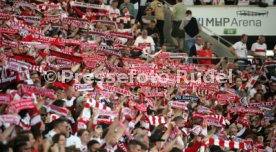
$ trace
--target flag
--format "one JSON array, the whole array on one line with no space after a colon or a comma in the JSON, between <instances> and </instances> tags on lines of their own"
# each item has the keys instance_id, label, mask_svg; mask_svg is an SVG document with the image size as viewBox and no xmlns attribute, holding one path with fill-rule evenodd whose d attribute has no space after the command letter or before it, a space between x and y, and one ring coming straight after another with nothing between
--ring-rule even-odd
<instances>
[{"instance_id":1,"label":"flag","mask_svg":"<svg viewBox=\"0 0 276 152\"><path fill-rule=\"evenodd\" d=\"M241 89L246 89L250 90L254 85L258 79L259 77L259 75L255 75L257 76L252 76L249 80L248 82L244 83L241 87Z\"/></svg>"},{"instance_id":2,"label":"flag","mask_svg":"<svg viewBox=\"0 0 276 152\"><path fill-rule=\"evenodd\" d=\"M266 73L270 74L272 77L276 78L276 60L274 60L270 62L265 62L264 65Z\"/></svg>"}]
</instances>

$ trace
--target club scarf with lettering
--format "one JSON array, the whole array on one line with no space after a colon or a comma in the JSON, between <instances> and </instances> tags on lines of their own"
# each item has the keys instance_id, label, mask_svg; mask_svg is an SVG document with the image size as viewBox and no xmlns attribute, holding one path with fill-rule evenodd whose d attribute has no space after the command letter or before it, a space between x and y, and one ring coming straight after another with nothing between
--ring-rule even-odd
<instances>
[{"instance_id":1,"label":"club scarf with lettering","mask_svg":"<svg viewBox=\"0 0 276 152\"><path fill-rule=\"evenodd\" d=\"M108 91L118 93L122 95L129 96L131 96L131 93L127 90L112 86L106 84L102 84L103 89Z\"/></svg>"},{"instance_id":2,"label":"club scarf with lettering","mask_svg":"<svg viewBox=\"0 0 276 152\"><path fill-rule=\"evenodd\" d=\"M126 58L122 58L122 61L125 62L133 64L140 64L144 62L143 60L138 59Z\"/></svg>"},{"instance_id":3,"label":"club scarf with lettering","mask_svg":"<svg viewBox=\"0 0 276 152\"><path fill-rule=\"evenodd\" d=\"M115 48L108 46L101 46L103 45L99 46L99 49L98 50L102 51L107 54L110 55L114 55L120 57L122 57L122 54L120 50L118 50Z\"/></svg>"},{"instance_id":4,"label":"club scarf with lettering","mask_svg":"<svg viewBox=\"0 0 276 152\"><path fill-rule=\"evenodd\" d=\"M27 7L33 10L36 10L37 8L35 4L27 3L29 2L20 1L18 3L17 1L14 5L14 8L25 7Z\"/></svg>"},{"instance_id":5,"label":"club scarf with lettering","mask_svg":"<svg viewBox=\"0 0 276 152\"><path fill-rule=\"evenodd\" d=\"M1 93L0 94L0 104L9 104L11 101L11 96L7 94Z\"/></svg>"},{"instance_id":6,"label":"club scarf with lettering","mask_svg":"<svg viewBox=\"0 0 276 152\"><path fill-rule=\"evenodd\" d=\"M132 35L127 32L110 32L111 35L117 37L121 38L125 38L129 40L135 40L135 39Z\"/></svg>"},{"instance_id":7,"label":"club scarf with lettering","mask_svg":"<svg viewBox=\"0 0 276 152\"><path fill-rule=\"evenodd\" d=\"M15 29L4 27L5 28L0 28L0 33L13 34L15 34L19 32L17 31L19 30Z\"/></svg>"},{"instance_id":8,"label":"club scarf with lettering","mask_svg":"<svg viewBox=\"0 0 276 152\"><path fill-rule=\"evenodd\" d=\"M78 63L82 63L83 62L82 57L78 56L74 56L70 55L60 52L51 50L50 55L51 55L62 58L70 60Z\"/></svg>"},{"instance_id":9,"label":"club scarf with lettering","mask_svg":"<svg viewBox=\"0 0 276 152\"><path fill-rule=\"evenodd\" d=\"M10 14L1 12L0 15L0 20L5 20L3 21L7 20L10 20L11 15Z\"/></svg>"},{"instance_id":10,"label":"club scarf with lettering","mask_svg":"<svg viewBox=\"0 0 276 152\"><path fill-rule=\"evenodd\" d=\"M75 1L71 1L70 4L72 6L82 7L95 9L102 10L107 10L103 8L102 9L102 5L93 4L89 3L84 3Z\"/></svg>"},{"instance_id":11,"label":"club scarf with lettering","mask_svg":"<svg viewBox=\"0 0 276 152\"><path fill-rule=\"evenodd\" d=\"M235 95L236 94L234 89L224 87L220 87L220 91L226 92L230 94Z\"/></svg>"},{"instance_id":12,"label":"club scarf with lettering","mask_svg":"<svg viewBox=\"0 0 276 152\"><path fill-rule=\"evenodd\" d=\"M59 15L48 15L46 16L45 16L43 20L42 19L41 24L48 23L52 23L57 21L61 19L61 16Z\"/></svg>"},{"instance_id":13,"label":"club scarf with lettering","mask_svg":"<svg viewBox=\"0 0 276 152\"><path fill-rule=\"evenodd\" d=\"M164 97L164 93L166 92L146 92L144 93L146 97Z\"/></svg>"},{"instance_id":14,"label":"club scarf with lettering","mask_svg":"<svg viewBox=\"0 0 276 152\"><path fill-rule=\"evenodd\" d=\"M192 96L182 95L177 95L173 98L175 98L175 100L180 101L187 101L194 102L199 100L200 99L196 96Z\"/></svg>"},{"instance_id":15,"label":"club scarf with lettering","mask_svg":"<svg viewBox=\"0 0 276 152\"><path fill-rule=\"evenodd\" d=\"M69 113L69 110L63 107L56 106L52 104L49 106L51 108L50 111L59 115L66 116L67 117Z\"/></svg>"},{"instance_id":16,"label":"club scarf with lettering","mask_svg":"<svg viewBox=\"0 0 276 152\"><path fill-rule=\"evenodd\" d=\"M0 39L2 39L2 41L1 45L4 46L12 48L18 48L18 43L15 39L14 41L6 39L4 36L1 38Z\"/></svg>"},{"instance_id":17,"label":"club scarf with lettering","mask_svg":"<svg viewBox=\"0 0 276 152\"><path fill-rule=\"evenodd\" d=\"M109 34L104 32L104 31L96 29L94 29L94 30L89 32L89 34L97 35L101 37L106 40L109 40L115 43L122 44L122 41L116 37L113 36Z\"/></svg>"},{"instance_id":18,"label":"club scarf with lettering","mask_svg":"<svg viewBox=\"0 0 276 152\"><path fill-rule=\"evenodd\" d=\"M253 102L249 103L249 107L253 108L268 107L270 108L275 106L276 104L276 102L274 101L270 101L272 102Z\"/></svg>"},{"instance_id":19,"label":"club scarf with lettering","mask_svg":"<svg viewBox=\"0 0 276 152\"><path fill-rule=\"evenodd\" d=\"M197 110L198 113L205 114L214 114L214 113L213 109L208 108L204 106L199 106Z\"/></svg>"},{"instance_id":20,"label":"club scarf with lettering","mask_svg":"<svg viewBox=\"0 0 276 152\"><path fill-rule=\"evenodd\" d=\"M42 34L42 33L41 29L37 28L33 26L28 25L23 23L18 22L10 21L10 26L13 28L18 29L22 29L26 30L30 32Z\"/></svg>"},{"instance_id":21,"label":"club scarf with lettering","mask_svg":"<svg viewBox=\"0 0 276 152\"><path fill-rule=\"evenodd\" d=\"M20 63L14 62L7 62L6 67L5 65L5 69L14 71L18 72L23 71L22 66Z\"/></svg>"},{"instance_id":22,"label":"club scarf with lettering","mask_svg":"<svg viewBox=\"0 0 276 152\"><path fill-rule=\"evenodd\" d=\"M23 19L25 22L30 23L36 23L36 24L41 22L41 18L38 16L23 16L15 15L15 17L19 19Z\"/></svg>"},{"instance_id":23,"label":"club scarf with lettering","mask_svg":"<svg viewBox=\"0 0 276 152\"><path fill-rule=\"evenodd\" d=\"M83 28L87 28L88 22L85 20L77 18L67 17L65 18L64 19L63 17L62 22L65 23L78 27Z\"/></svg>"},{"instance_id":24,"label":"club scarf with lettering","mask_svg":"<svg viewBox=\"0 0 276 152\"><path fill-rule=\"evenodd\" d=\"M90 61L102 61L102 62L106 60L106 56L100 56L96 54L82 54L82 56L83 60Z\"/></svg>"},{"instance_id":25,"label":"club scarf with lettering","mask_svg":"<svg viewBox=\"0 0 276 152\"><path fill-rule=\"evenodd\" d=\"M138 75L140 73L148 74L149 75L153 75L151 74L156 73L157 70L156 69L148 68L144 67L146 68L130 68L130 72L135 75Z\"/></svg>"},{"instance_id":26,"label":"club scarf with lettering","mask_svg":"<svg viewBox=\"0 0 276 152\"><path fill-rule=\"evenodd\" d=\"M0 78L0 85L8 84L16 82L19 82L20 80L18 74L15 74L17 75L2 78Z\"/></svg>"},{"instance_id":27,"label":"club scarf with lettering","mask_svg":"<svg viewBox=\"0 0 276 152\"><path fill-rule=\"evenodd\" d=\"M224 128L226 126L226 122L224 117L221 115L208 115L206 116L205 116L203 121L203 125L213 126L222 127Z\"/></svg>"},{"instance_id":28,"label":"club scarf with lettering","mask_svg":"<svg viewBox=\"0 0 276 152\"><path fill-rule=\"evenodd\" d=\"M12 111L16 112L17 113L21 111L22 110L27 109L31 109L36 108L35 103L34 105L34 100L33 98L29 98L27 99L23 99L15 101L12 102L12 106L9 107L9 110Z\"/></svg>"},{"instance_id":29,"label":"club scarf with lettering","mask_svg":"<svg viewBox=\"0 0 276 152\"><path fill-rule=\"evenodd\" d=\"M43 88L35 86L30 85L22 84L22 89L24 93L29 94L35 93L36 94L42 95L49 98L54 99L55 97L54 90L50 89Z\"/></svg>"},{"instance_id":30,"label":"club scarf with lettering","mask_svg":"<svg viewBox=\"0 0 276 152\"><path fill-rule=\"evenodd\" d=\"M79 92L88 91L93 91L94 89L91 84L74 84L74 89Z\"/></svg>"},{"instance_id":31,"label":"club scarf with lettering","mask_svg":"<svg viewBox=\"0 0 276 152\"><path fill-rule=\"evenodd\" d=\"M229 104L230 101L236 101L237 100L237 96L234 94L217 94L216 100L218 104L222 105Z\"/></svg>"},{"instance_id":32,"label":"club scarf with lettering","mask_svg":"<svg viewBox=\"0 0 276 152\"><path fill-rule=\"evenodd\" d=\"M36 61L35 61L34 57L25 55L21 55L17 54L18 55L14 55L13 58L18 60L22 60L30 63L34 65L36 65Z\"/></svg>"},{"instance_id":33,"label":"club scarf with lettering","mask_svg":"<svg viewBox=\"0 0 276 152\"><path fill-rule=\"evenodd\" d=\"M176 108L183 109L184 110L188 110L188 106L187 108L188 102L184 102L174 101L170 101L169 104L171 107Z\"/></svg>"},{"instance_id":34,"label":"club scarf with lettering","mask_svg":"<svg viewBox=\"0 0 276 152\"><path fill-rule=\"evenodd\" d=\"M170 85L163 83L154 83L150 81L148 81L144 83L137 82L127 83L124 85L129 86L133 86L148 87L153 87L158 88L159 87L164 88L162 87L166 88L170 86Z\"/></svg>"},{"instance_id":35,"label":"club scarf with lettering","mask_svg":"<svg viewBox=\"0 0 276 152\"><path fill-rule=\"evenodd\" d=\"M15 114L11 115L13 114L3 114L5 115L0 115L0 121L3 125L3 123L12 124L16 124L17 125L19 123L20 119L21 118L17 115L13 115Z\"/></svg>"},{"instance_id":36,"label":"club scarf with lettering","mask_svg":"<svg viewBox=\"0 0 276 152\"><path fill-rule=\"evenodd\" d=\"M264 113L260 110L256 109L251 109L253 108L248 109L244 107L234 107L230 109L230 112L233 113L251 113L258 114L262 114Z\"/></svg>"},{"instance_id":37,"label":"club scarf with lettering","mask_svg":"<svg viewBox=\"0 0 276 152\"><path fill-rule=\"evenodd\" d=\"M45 3L43 4L36 4L38 10L42 11L46 11L44 12L45 14L48 10L55 9L61 9L61 5L60 7L59 2L58 4L50 3Z\"/></svg>"},{"instance_id":38,"label":"club scarf with lettering","mask_svg":"<svg viewBox=\"0 0 276 152\"><path fill-rule=\"evenodd\" d=\"M112 21L104 20L94 20L90 23L93 24L101 23L103 25L117 27L117 26L116 22Z\"/></svg>"},{"instance_id":39,"label":"club scarf with lettering","mask_svg":"<svg viewBox=\"0 0 276 152\"><path fill-rule=\"evenodd\" d=\"M94 49L98 49L99 45L94 43L89 43L83 42L85 43L81 43L80 48L85 48Z\"/></svg>"}]
</instances>

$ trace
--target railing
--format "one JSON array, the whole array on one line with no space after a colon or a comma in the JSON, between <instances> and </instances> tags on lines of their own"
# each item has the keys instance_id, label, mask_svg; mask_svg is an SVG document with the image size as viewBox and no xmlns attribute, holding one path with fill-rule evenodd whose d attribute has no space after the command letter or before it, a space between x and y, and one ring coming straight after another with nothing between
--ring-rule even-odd
<instances>
[{"instance_id":1,"label":"railing","mask_svg":"<svg viewBox=\"0 0 276 152\"><path fill-rule=\"evenodd\" d=\"M201 27L216 37L217 37L217 40L220 44L222 40L224 42L229 46L232 46L233 44L219 35L217 34L213 31L206 27L201 25ZM168 8L172 8L173 5L172 5L165 0L163 0L163 1L166 7L167 6Z\"/></svg>"}]
</instances>

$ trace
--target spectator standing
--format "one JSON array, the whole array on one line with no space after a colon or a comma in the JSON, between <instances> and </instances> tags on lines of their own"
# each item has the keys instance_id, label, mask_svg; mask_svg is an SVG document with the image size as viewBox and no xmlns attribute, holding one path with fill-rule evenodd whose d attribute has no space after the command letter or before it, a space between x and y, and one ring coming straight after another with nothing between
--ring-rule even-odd
<instances>
[{"instance_id":1,"label":"spectator standing","mask_svg":"<svg viewBox=\"0 0 276 152\"><path fill-rule=\"evenodd\" d=\"M155 20L152 20L150 23L148 29L147 27L148 33L148 35L152 37L154 41L156 46L160 45L159 44L159 34L160 36L158 29L157 29Z\"/></svg>"},{"instance_id":2,"label":"spectator standing","mask_svg":"<svg viewBox=\"0 0 276 152\"><path fill-rule=\"evenodd\" d=\"M197 51L202 50L203 46L203 44L202 37L200 36L196 36L196 43L191 47L189 57L196 57L197 55ZM192 61L193 63L197 63L197 60L195 59L193 60L189 60Z\"/></svg>"},{"instance_id":3,"label":"spectator standing","mask_svg":"<svg viewBox=\"0 0 276 152\"><path fill-rule=\"evenodd\" d=\"M157 25L156 25L159 31L160 35L160 45L163 45L164 41L164 33L163 35L164 31L163 33L164 23L164 6L162 2L158 0L154 0L151 4L151 8L153 9L155 16L155 17L157 20Z\"/></svg>"},{"instance_id":4,"label":"spectator standing","mask_svg":"<svg viewBox=\"0 0 276 152\"><path fill-rule=\"evenodd\" d=\"M251 48L252 54L254 57L265 57L266 55L267 46L265 42L265 37L262 35L261 34L258 38L257 42L253 43Z\"/></svg>"},{"instance_id":5,"label":"spectator standing","mask_svg":"<svg viewBox=\"0 0 276 152\"><path fill-rule=\"evenodd\" d=\"M243 68L242 66L246 64L247 60L243 59L240 58L246 58L247 56L248 50L247 52L247 47L246 42L247 44L248 36L245 34L244 33L241 37L241 40L237 42L230 48L230 52L238 58L238 60L236 61L239 65L241 71Z\"/></svg>"},{"instance_id":6,"label":"spectator standing","mask_svg":"<svg viewBox=\"0 0 276 152\"><path fill-rule=\"evenodd\" d=\"M197 57L205 57L210 58L212 57L211 44L210 42L205 42L203 47L202 50L197 51ZM212 64L212 60L210 59L199 59L198 62L200 64Z\"/></svg>"},{"instance_id":7,"label":"spectator standing","mask_svg":"<svg viewBox=\"0 0 276 152\"><path fill-rule=\"evenodd\" d=\"M187 10L186 13L186 18L184 20L183 19L179 28L181 30L185 30L186 35L185 36L186 49L188 54L189 54L189 52L190 48L194 45L195 41L195 36L198 35L201 30L201 27L196 18L192 16L192 12L189 10Z\"/></svg>"},{"instance_id":8,"label":"spectator standing","mask_svg":"<svg viewBox=\"0 0 276 152\"><path fill-rule=\"evenodd\" d=\"M155 20L156 23L158 21L154 18L156 17L152 15L153 11L151 7L149 7L145 10L145 14L146 15L142 16L142 26L143 28L147 28L152 20Z\"/></svg>"},{"instance_id":9,"label":"spectator standing","mask_svg":"<svg viewBox=\"0 0 276 152\"><path fill-rule=\"evenodd\" d=\"M119 16L121 15L119 14L121 14L119 9L118 8L118 1L117 0L113 0L110 6L108 7L109 15L111 18L115 18Z\"/></svg>"},{"instance_id":10,"label":"spectator standing","mask_svg":"<svg viewBox=\"0 0 276 152\"><path fill-rule=\"evenodd\" d=\"M123 11L126 6L131 16L134 17L135 15L134 4L130 3L130 0L124 0L124 3L121 4L120 7L119 6L121 12L123 12Z\"/></svg>"},{"instance_id":11,"label":"spectator standing","mask_svg":"<svg viewBox=\"0 0 276 152\"><path fill-rule=\"evenodd\" d=\"M176 0L176 4L173 6L172 11L173 24L172 27L172 32L171 34L174 45L177 47L180 52L182 52L184 49L183 42L184 44L185 33L182 29L181 31L179 27L180 25L182 20L185 18L186 8L185 4L180 1L181 0Z\"/></svg>"}]
</instances>

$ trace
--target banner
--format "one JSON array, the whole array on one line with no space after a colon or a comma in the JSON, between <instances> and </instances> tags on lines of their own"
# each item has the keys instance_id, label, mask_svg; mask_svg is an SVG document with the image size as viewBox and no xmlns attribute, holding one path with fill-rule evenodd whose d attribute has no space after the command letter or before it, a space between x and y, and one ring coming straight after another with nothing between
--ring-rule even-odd
<instances>
[{"instance_id":1,"label":"banner","mask_svg":"<svg viewBox=\"0 0 276 152\"><path fill-rule=\"evenodd\" d=\"M200 99L196 96L191 96L181 95L177 95L173 98L175 98L175 100L182 101L193 101L193 102L198 100Z\"/></svg>"},{"instance_id":2,"label":"banner","mask_svg":"<svg viewBox=\"0 0 276 152\"><path fill-rule=\"evenodd\" d=\"M189 7L188 9L192 11L195 18L197 18L200 24L214 32L218 35L241 35L246 33L248 35L258 35L261 33L264 35L272 35L270 36L276 35L276 30L274 30L276 26L276 22L272 22L276 15L276 11L275 7L268 7L264 8L260 7L236 7L232 7L218 6L211 9L208 7ZM203 30L209 34L214 35L210 32L203 28Z\"/></svg>"}]
</instances>

